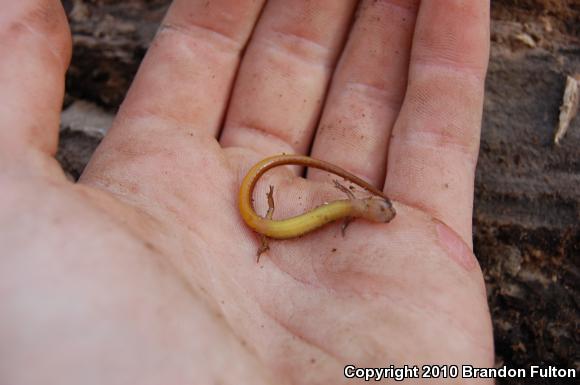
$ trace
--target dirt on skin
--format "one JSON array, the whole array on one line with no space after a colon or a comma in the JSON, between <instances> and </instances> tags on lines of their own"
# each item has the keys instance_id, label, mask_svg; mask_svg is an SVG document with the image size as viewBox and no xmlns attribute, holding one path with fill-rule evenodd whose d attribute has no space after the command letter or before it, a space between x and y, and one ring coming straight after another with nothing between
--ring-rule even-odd
<instances>
[{"instance_id":1,"label":"dirt on skin","mask_svg":"<svg viewBox=\"0 0 580 385\"><path fill-rule=\"evenodd\" d=\"M487 85L480 156L477 173L474 225L475 250L484 271L495 334L497 365L512 368L528 368L532 365L574 368L580 378L580 270L580 117L574 119L560 145L552 144L567 75L580 74L580 0L499 0L492 2L492 46ZM67 78L67 88L58 158L72 180L77 178L109 125L114 112L122 100L143 56L168 5L169 0L96 1L71 0L63 2L69 14L74 40L73 60ZM567 383L560 379L540 379L536 381L529 379L498 379L499 384Z\"/></svg>"}]
</instances>

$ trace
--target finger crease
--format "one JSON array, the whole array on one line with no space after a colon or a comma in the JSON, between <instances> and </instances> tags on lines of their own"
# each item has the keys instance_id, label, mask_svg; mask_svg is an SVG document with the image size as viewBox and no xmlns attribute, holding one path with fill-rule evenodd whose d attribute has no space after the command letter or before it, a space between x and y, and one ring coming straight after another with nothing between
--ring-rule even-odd
<instances>
[{"instance_id":1,"label":"finger crease","mask_svg":"<svg viewBox=\"0 0 580 385\"><path fill-rule=\"evenodd\" d=\"M484 84L486 73L485 67L461 63L453 59L440 57L441 58L436 58L430 57L429 59L416 57L413 57L413 66L427 69L432 68L436 70L442 70L446 72L453 72L455 77L459 74L462 78L473 80L476 84ZM417 72L421 72L420 68Z\"/></svg>"},{"instance_id":2,"label":"finger crease","mask_svg":"<svg viewBox=\"0 0 580 385\"><path fill-rule=\"evenodd\" d=\"M468 142L460 139L454 134L445 132L424 132L413 131L406 135L402 135L401 139L405 142L422 146L434 149L440 149L444 147L445 151L451 150L463 155L471 161L475 163L474 156L477 156L477 152L474 147L480 143L474 138L473 143ZM393 138L397 139L396 133Z\"/></svg>"},{"instance_id":3,"label":"finger crease","mask_svg":"<svg viewBox=\"0 0 580 385\"><path fill-rule=\"evenodd\" d=\"M236 52L240 52L243 47L243 44L237 40L218 30L210 27L196 24L189 24L185 26L179 24L165 23L161 25L158 33L171 32L176 32L188 38L192 38L197 42L207 42L210 37L211 43L210 44L221 47L228 51Z\"/></svg>"},{"instance_id":4,"label":"finger crease","mask_svg":"<svg viewBox=\"0 0 580 385\"><path fill-rule=\"evenodd\" d=\"M243 126L231 127L227 128L233 131L242 131L244 130L252 134L263 137L274 142L275 142L283 148L287 148L294 153L296 151L292 145L291 146L292 141L290 139L279 133L270 131L255 125L241 125Z\"/></svg>"},{"instance_id":5,"label":"finger crease","mask_svg":"<svg viewBox=\"0 0 580 385\"><path fill-rule=\"evenodd\" d=\"M24 27L28 31L37 38L38 38L45 42L45 46L48 50L58 61L62 66L65 70L68 66L68 59L63 58L63 56L60 51L53 43L51 39L47 37L46 33L42 33L28 23L21 23L20 25Z\"/></svg>"},{"instance_id":6,"label":"finger crease","mask_svg":"<svg viewBox=\"0 0 580 385\"><path fill-rule=\"evenodd\" d=\"M262 44L286 55L311 65L320 66L327 68L331 67L332 63L329 62L330 49L327 47L310 39L291 33L277 31L273 31L274 36L270 37L262 37Z\"/></svg>"},{"instance_id":7,"label":"finger crease","mask_svg":"<svg viewBox=\"0 0 580 385\"><path fill-rule=\"evenodd\" d=\"M402 95L393 92L388 90L384 87L370 83L354 81L350 81L345 84L346 89L353 92L361 95L366 98L379 101L382 104L386 104L394 111L399 111L402 104Z\"/></svg>"},{"instance_id":8,"label":"finger crease","mask_svg":"<svg viewBox=\"0 0 580 385\"><path fill-rule=\"evenodd\" d=\"M417 12L419 5L419 0L380 0L374 2L375 7L377 3L381 3L385 5L393 8L397 8L407 12L415 14Z\"/></svg>"}]
</instances>

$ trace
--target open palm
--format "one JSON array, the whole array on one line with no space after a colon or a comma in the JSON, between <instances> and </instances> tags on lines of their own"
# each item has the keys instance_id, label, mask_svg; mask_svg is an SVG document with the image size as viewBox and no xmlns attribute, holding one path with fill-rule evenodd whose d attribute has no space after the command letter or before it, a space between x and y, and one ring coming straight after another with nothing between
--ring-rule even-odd
<instances>
[{"instance_id":1,"label":"open palm","mask_svg":"<svg viewBox=\"0 0 580 385\"><path fill-rule=\"evenodd\" d=\"M0 61L0 117L0 243L0 383L195 384L325 384L347 382L342 371L348 363L361 367L443 364L493 366L493 343L482 275L471 251L471 212L488 48L488 3L484 1L361 1L257 1L253 0L175 1L156 37L113 126L92 159L78 184L68 182L54 159L65 71L70 55L70 37L60 2L54 0L2 1ZM257 265L258 237L244 225L237 210L236 194L245 171L260 158L282 152L307 154L339 165L384 189L395 202L397 217L388 225L356 220L342 237L339 224L332 224L298 239L274 242ZM276 218L296 214L341 196L329 182L332 176L311 169L305 180L298 169L282 168L270 172L255 194L257 209L265 211L265 187L275 185Z\"/></svg>"}]
</instances>

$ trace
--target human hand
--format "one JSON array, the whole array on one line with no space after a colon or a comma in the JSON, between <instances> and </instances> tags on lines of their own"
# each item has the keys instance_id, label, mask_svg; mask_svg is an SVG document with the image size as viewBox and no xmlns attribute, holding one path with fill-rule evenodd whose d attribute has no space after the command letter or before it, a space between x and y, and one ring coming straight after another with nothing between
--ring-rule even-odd
<instances>
[{"instance_id":1,"label":"human hand","mask_svg":"<svg viewBox=\"0 0 580 385\"><path fill-rule=\"evenodd\" d=\"M0 113L4 123L0 131L0 244L0 384L58 383L159 384L212 383L261 384L273 383L320 384L350 382L343 377L344 366L373 367L431 364L493 366L492 332L481 271L470 250L474 168L477 158L489 35L489 2L483 1L388 1L363 1L354 19L355 1L269 1L261 14L262 0L175 1L150 49L115 122L77 185L69 182L54 159L65 73L71 50L70 36L59 1L2 2L0 59ZM237 210L237 189L246 170L258 159L280 152L309 154L345 168L383 189L395 202L397 217L388 225L355 220L342 238L339 224L332 224L298 239L271 242L270 249L256 265L257 236L245 226ZM296 176L299 170L276 169L255 195L258 211L265 209L265 186L276 185L276 216L292 215L340 195L328 182L329 175L312 171L305 180Z\"/></svg>"}]
</instances>

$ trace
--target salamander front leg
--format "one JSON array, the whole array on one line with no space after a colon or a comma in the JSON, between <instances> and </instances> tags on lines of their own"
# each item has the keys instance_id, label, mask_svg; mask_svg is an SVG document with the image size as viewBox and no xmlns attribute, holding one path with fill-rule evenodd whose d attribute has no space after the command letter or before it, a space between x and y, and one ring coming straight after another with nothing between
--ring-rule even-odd
<instances>
[{"instance_id":1,"label":"salamander front leg","mask_svg":"<svg viewBox=\"0 0 580 385\"><path fill-rule=\"evenodd\" d=\"M352 200L356 198L352 192L352 191L338 182L338 180L334 179L333 181L336 188L347 195L348 198ZM346 217L341 227L341 233L344 238L345 234L345 233L348 226L354 219L351 217Z\"/></svg>"}]
</instances>

